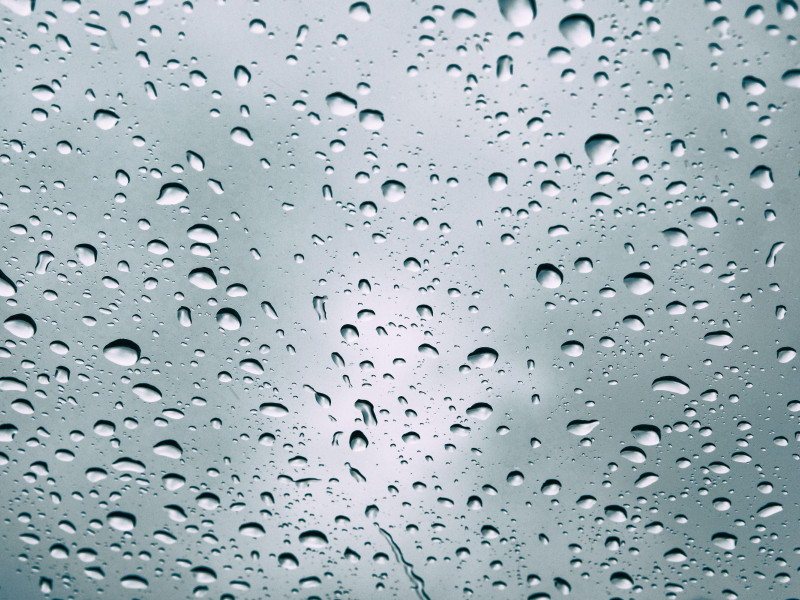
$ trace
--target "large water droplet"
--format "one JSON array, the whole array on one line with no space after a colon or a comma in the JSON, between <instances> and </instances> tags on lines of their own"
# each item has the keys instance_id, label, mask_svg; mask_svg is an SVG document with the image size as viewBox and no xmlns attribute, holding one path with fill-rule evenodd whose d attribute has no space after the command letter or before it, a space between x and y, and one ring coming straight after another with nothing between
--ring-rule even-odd
<instances>
[{"instance_id":1,"label":"large water droplet","mask_svg":"<svg viewBox=\"0 0 800 600\"><path fill-rule=\"evenodd\" d=\"M596 134L589 137L585 143L585 152L592 163L596 165L602 165L611 161L620 144L617 138L609 134Z\"/></svg>"},{"instance_id":2,"label":"large water droplet","mask_svg":"<svg viewBox=\"0 0 800 600\"><path fill-rule=\"evenodd\" d=\"M160 205L175 205L180 203L187 199L189 192L187 188L181 184L177 183L169 183L162 186L156 202Z\"/></svg>"},{"instance_id":3,"label":"large water droplet","mask_svg":"<svg viewBox=\"0 0 800 600\"><path fill-rule=\"evenodd\" d=\"M491 415L493 411L492 406L489 404L484 402L480 402L472 405L466 409L466 414L476 419L483 420L488 419Z\"/></svg>"},{"instance_id":4,"label":"large water droplet","mask_svg":"<svg viewBox=\"0 0 800 600\"><path fill-rule=\"evenodd\" d=\"M254 141L250 132L250 131L245 128L240 127L236 127L231 130L230 134L232 141L240 145L248 147L253 145Z\"/></svg>"},{"instance_id":5,"label":"large water droplet","mask_svg":"<svg viewBox=\"0 0 800 600\"><path fill-rule=\"evenodd\" d=\"M384 198L387 202L394 203L403 199L406 192L406 187L402 182L395 180L386 180L381 186L381 191Z\"/></svg>"},{"instance_id":6,"label":"large water droplet","mask_svg":"<svg viewBox=\"0 0 800 600\"><path fill-rule=\"evenodd\" d=\"M474 12L463 8L459 8L454 11L452 15L452 19L456 27L460 29L468 29L474 26L477 20Z\"/></svg>"},{"instance_id":7,"label":"large water droplet","mask_svg":"<svg viewBox=\"0 0 800 600\"><path fill-rule=\"evenodd\" d=\"M505 19L515 27L524 27L530 24L536 16L536 5L535 0L498 0L499 8L501 13Z\"/></svg>"},{"instance_id":8,"label":"large water droplet","mask_svg":"<svg viewBox=\"0 0 800 600\"><path fill-rule=\"evenodd\" d=\"M624 285L634 294L639 295L643 295L648 293L653 290L654 286L653 279L647 274L639 272L634 272L625 276L623 280Z\"/></svg>"},{"instance_id":9,"label":"large water droplet","mask_svg":"<svg viewBox=\"0 0 800 600\"><path fill-rule=\"evenodd\" d=\"M17 293L17 287L14 281L10 278L0 269L0 297L10 297Z\"/></svg>"},{"instance_id":10,"label":"large water droplet","mask_svg":"<svg viewBox=\"0 0 800 600\"><path fill-rule=\"evenodd\" d=\"M783 73L781 80L784 84L789 87L796 88L800 89L800 69L791 69Z\"/></svg>"},{"instance_id":11,"label":"large water droplet","mask_svg":"<svg viewBox=\"0 0 800 600\"><path fill-rule=\"evenodd\" d=\"M682 247L688 245L688 236L682 229L676 228L669 228L662 231L662 233L671 247Z\"/></svg>"},{"instance_id":12,"label":"large water droplet","mask_svg":"<svg viewBox=\"0 0 800 600\"><path fill-rule=\"evenodd\" d=\"M115 364L127 367L133 366L140 359L140 349L138 345L130 340L126 339L117 339L104 347L103 352L106 359Z\"/></svg>"},{"instance_id":13,"label":"large water droplet","mask_svg":"<svg viewBox=\"0 0 800 600\"><path fill-rule=\"evenodd\" d=\"M365 436L363 432L356 430L351 433L349 440L349 446L351 450L356 451L361 451L366 450L369 444L367 437Z\"/></svg>"},{"instance_id":14,"label":"large water droplet","mask_svg":"<svg viewBox=\"0 0 800 600\"><path fill-rule=\"evenodd\" d=\"M15 314L5 319L4 324L4 328L12 334L23 339L29 339L36 333L37 329L34 320L29 316L25 314Z\"/></svg>"},{"instance_id":15,"label":"large water droplet","mask_svg":"<svg viewBox=\"0 0 800 600\"><path fill-rule=\"evenodd\" d=\"M246 537L255 538L259 538L264 536L266 532L263 526L258 523L245 523L239 527L239 533Z\"/></svg>"},{"instance_id":16,"label":"large water droplet","mask_svg":"<svg viewBox=\"0 0 800 600\"><path fill-rule=\"evenodd\" d=\"M349 116L355 113L357 109L357 103L354 99L339 92L335 92L326 96L326 102L331 113L336 116L343 117Z\"/></svg>"},{"instance_id":17,"label":"large water droplet","mask_svg":"<svg viewBox=\"0 0 800 600\"><path fill-rule=\"evenodd\" d=\"M682 395L688 394L690 390L690 386L678 378L673 376L665 376L657 378L653 381L651 386L653 391L662 391Z\"/></svg>"},{"instance_id":18,"label":"large water droplet","mask_svg":"<svg viewBox=\"0 0 800 600\"><path fill-rule=\"evenodd\" d=\"M189 282L200 289L205 290L211 290L217 287L216 277L211 269L204 267L195 269L189 273L188 278Z\"/></svg>"},{"instance_id":19,"label":"large water droplet","mask_svg":"<svg viewBox=\"0 0 800 600\"><path fill-rule=\"evenodd\" d=\"M587 435L599 425L599 420L573 420L567 424L567 431L572 434L578 436L583 436Z\"/></svg>"},{"instance_id":20,"label":"large water droplet","mask_svg":"<svg viewBox=\"0 0 800 600\"><path fill-rule=\"evenodd\" d=\"M318 549L325 548L328 544L328 537L323 533L316 530L310 530L301 533L299 536L299 541L305 546L309 548Z\"/></svg>"},{"instance_id":21,"label":"large water droplet","mask_svg":"<svg viewBox=\"0 0 800 600\"><path fill-rule=\"evenodd\" d=\"M368 22L371 18L371 10L369 4L365 2L356 2L351 5L349 9L349 14L351 18L358 22Z\"/></svg>"},{"instance_id":22,"label":"large water droplet","mask_svg":"<svg viewBox=\"0 0 800 600\"><path fill-rule=\"evenodd\" d=\"M718 223L717 215L713 209L709 207L700 207L692 211L691 216L694 221L700 226L706 228L714 228Z\"/></svg>"},{"instance_id":23,"label":"large water droplet","mask_svg":"<svg viewBox=\"0 0 800 600\"><path fill-rule=\"evenodd\" d=\"M536 278L539 283L544 287L550 289L558 288L563 283L563 275L561 271L553 265L545 262L537 267Z\"/></svg>"},{"instance_id":24,"label":"large water droplet","mask_svg":"<svg viewBox=\"0 0 800 600\"><path fill-rule=\"evenodd\" d=\"M732 335L726 331L715 331L707 333L704 337L704 341L708 344L721 347L728 345L733 339Z\"/></svg>"},{"instance_id":25,"label":"large water droplet","mask_svg":"<svg viewBox=\"0 0 800 600\"><path fill-rule=\"evenodd\" d=\"M223 329L229 331L234 331L240 329L242 322L238 312L233 309L227 308L218 310L216 317L218 325Z\"/></svg>"},{"instance_id":26,"label":"large water droplet","mask_svg":"<svg viewBox=\"0 0 800 600\"><path fill-rule=\"evenodd\" d=\"M287 415L290 411L283 404L279 403L272 402L270 403L264 403L259 407L259 411L265 416L281 418Z\"/></svg>"},{"instance_id":27,"label":"large water droplet","mask_svg":"<svg viewBox=\"0 0 800 600\"><path fill-rule=\"evenodd\" d=\"M742 87L746 93L756 96L762 95L767 89L764 81L758 78L751 76L745 76L742 81Z\"/></svg>"},{"instance_id":28,"label":"large water droplet","mask_svg":"<svg viewBox=\"0 0 800 600\"><path fill-rule=\"evenodd\" d=\"M94 112L94 121L98 128L102 130L109 130L116 126L119 121L119 116L114 112L110 110L101 109Z\"/></svg>"},{"instance_id":29,"label":"large water droplet","mask_svg":"<svg viewBox=\"0 0 800 600\"><path fill-rule=\"evenodd\" d=\"M467 358L468 362L477 368L489 368L494 365L498 358L498 352L492 348L486 347L481 347L470 353Z\"/></svg>"},{"instance_id":30,"label":"large water droplet","mask_svg":"<svg viewBox=\"0 0 800 600\"><path fill-rule=\"evenodd\" d=\"M561 34L569 41L576 46L581 47L585 47L592 43L594 32L594 21L585 14L574 14L568 16L561 20L559 27Z\"/></svg>"},{"instance_id":31,"label":"large water droplet","mask_svg":"<svg viewBox=\"0 0 800 600\"><path fill-rule=\"evenodd\" d=\"M774 185L773 175L771 168L767 166L761 165L753 169L750 174L750 180L762 189L771 189Z\"/></svg>"},{"instance_id":32,"label":"large water droplet","mask_svg":"<svg viewBox=\"0 0 800 600\"><path fill-rule=\"evenodd\" d=\"M661 433L658 427L651 425L637 425L632 428L631 432L637 443L644 446L654 446L660 443L661 437Z\"/></svg>"},{"instance_id":33,"label":"large water droplet","mask_svg":"<svg viewBox=\"0 0 800 600\"><path fill-rule=\"evenodd\" d=\"M156 402L162 399L162 395L159 389L149 384L142 383L133 386L132 390L143 402L150 403Z\"/></svg>"},{"instance_id":34,"label":"large water droplet","mask_svg":"<svg viewBox=\"0 0 800 600\"><path fill-rule=\"evenodd\" d=\"M493 191L501 191L507 187L507 177L504 173L496 172L491 174L488 178L488 182L490 187Z\"/></svg>"},{"instance_id":35,"label":"large water droplet","mask_svg":"<svg viewBox=\"0 0 800 600\"><path fill-rule=\"evenodd\" d=\"M132 531L136 524L136 520L135 516L129 513L120 511L114 511L109 513L107 519L109 526L118 531Z\"/></svg>"}]
</instances>

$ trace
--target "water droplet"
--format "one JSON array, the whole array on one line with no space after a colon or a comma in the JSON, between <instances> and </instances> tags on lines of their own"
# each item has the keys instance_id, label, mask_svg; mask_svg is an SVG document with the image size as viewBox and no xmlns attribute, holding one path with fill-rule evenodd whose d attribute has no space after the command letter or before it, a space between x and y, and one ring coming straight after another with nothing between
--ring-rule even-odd
<instances>
[{"instance_id":1,"label":"water droplet","mask_svg":"<svg viewBox=\"0 0 800 600\"><path fill-rule=\"evenodd\" d=\"M239 533L246 537L255 538L259 538L265 536L266 532L263 526L258 523L245 523L239 527Z\"/></svg>"},{"instance_id":2,"label":"water droplet","mask_svg":"<svg viewBox=\"0 0 800 600\"><path fill-rule=\"evenodd\" d=\"M688 245L688 236L682 229L676 228L669 228L662 231L662 233L671 247L682 247Z\"/></svg>"},{"instance_id":3,"label":"water droplet","mask_svg":"<svg viewBox=\"0 0 800 600\"><path fill-rule=\"evenodd\" d=\"M624 572L618 571L620 572L614 572L610 577L610 583L614 586L619 589L625 590L629 590L633 588L634 584L633 580L631 576Z\"/></svg>"},{"instance_id":4,"label":"water droplet","mask_svg":"<svg viewBox=\"0 0 800 600\"><path fill-rule=\"evenodd\" d=\"M539 283L544 287L550 289L557 289L563 282L563 274L558 268L553 265L545 262L537 267L536 278Z\"/></svg>"},{"instance_id":5,"label":"water droplet","mask_svg":"<svg viewBox=\"0 0 800 600\"><path fill-rule=\"evenodd\" d=\"M742 81L742 87L746 93L756 96L762 95L767 89L764 81L752 76L745 76Z\"/></svg>"},{"instance_id":6,"label":"water droplet","mask_svg":"<svg viewBox=\"0 0 800 600\"><path fill-rule=\"evenodd\" d=\"M731 551L735 549L737 544L737 537L731 534L723 532L719 532L712 535L711 540L716 546L724 550Z\"/></svg>"},{"instance_id":7,"label":"water droplet","mask_svg":"<svg viewBox=\"0 0 800 600\"><path fill-rule=\"evenodd\" d=\"M166 440L156 444L153 448L153 452L157 455L171 459L180 459L182 455L182 449L180 445L173 440Z\"/></svg>"},{"instance_id":8,"label":"water droplet","mask_svg":"<svg viewBox=\"0 0 800 600\"><path fill-rule=\"evenodd\" d=\"M463 8L459 8L453 12L452 19L456 27L460 29L468 29L474 26L476 22L476 15L471 11Z\"/></svg>"},{"instance_id":9,"label":"water droplet","mask_svg":"<svg viewBox=\"0 0 800 600\"><path fill-rule=\"evenodd\" d=\"M782 81L786 86L800 89L800 69L790 69L785 72L782 76Z\"/></svg>"},{"instance_id":10,"label":"water droplet","mask_svg":"<svg viewBox=\"0 0 800 600\"><path fill-rule=\"evenodd\" d=\"M94 121L97 127L103 130L109 130L116 126L120 118L116 113L110 110L101 109L94 112Z\"/></svg>"},{"instance_id":11,"label":"water droplet","mask_svg":"<svg viewBox=\"0 0 800 600\"><path fill-rule=\"evenodd\" d=\"M704 337L704 341L708 344L716 346L723 347L729 344L733 340L733 336L729 333L725 331L715 331L707 333Z\"/></svg>"},{"instance_id":12,"label":"water droplet","mask_svg":"<svg viewBox=\"0 0 800 600\"><path fill-rule=\"evenodd\" d=\"M651 425L637 425L630 430L636 442L644 446L654 446L660 443L661 437L661 433L658 427Z\"/></svg>"},{"instance_id":13,"label":"water droplet","mask_svg":"<svg viewBox=\"0 0 800 600\"><path fill-rule=\"evenodd\" d=\"M162 205L173 205L180 204L188 198L189 192L187 188L181 184L177 183L170 183L162 186L157 200L157 204Z\"/></svg>"},{"instance_id":14,"label":"water droplet","mask_svg":"<svg viewBox=\"0 0 800 600\"><path fill-rule=\"evenodd\" d=\"M774 183L772 171L768 166L761 165L753 169L750 174L750 180L762 189L769 189L773 187Z\"/></svg>"},{"instance_id":15,"label":"water droplet","mask_svg":"<svg viewBox=\"0 0 800 600\"><path fill-rule=\"evenodd\" d=\"M230 135L232 140L236 143L240 145L248 147L253 145L254 141L251 134L247 129L240 127L236 127L231 130Z\"/></svg>"},{"instance_id":16,"label":"water droplet","mask_svg":"<svg viewBox=\"0 0 800 600\"><path fill-rule=\"evenodd\" d=\"M382 112L375 110L370 110L368 109L360 111L359 116L359 122L367 131L378 131L384 126L384 116Z\"/></svg>"},{"instance_id":17,"label":"water droplet","mask_svg":"<svg viewBox=\"0 0 800 600\"><path fill-rule=\"evenodd\" d=\"M237 65L234 70L234 78L238 86L243 87L247 86L251 80L251 74L247 68L242 65Z\"/></svg>"},{"instance_id":18,"label":"water droplet","mask_svg":"<svg viewBox=\"0 0 800 600\"><path fill-rule=\"evenodd\" d=\"M206 225L195 225L187 230L187 234L190 239L194 241L206 244L216 243L219 238L218 232L213 227Z\"/></svg>"},{"instance_id":19,"label":"water droplet","mask_svg":"<svg viewBox=\"0 0 800 600\"><path fill-rule=\"evenodd\" d=\"M157 388L149 384L138 384L133 386L132 390L143 402L152 403L162 400L162 392Z\"/></svg>"},{"instance_id":20,"label":"water droplet","mask_svg":"<svg viewBox=\"0 0 800 600\"><path fill-rule=\"evenodd\" d=\"M121 366L130 367L137 363L140 357L140 349L138 345L127 339L118 339L111 342L104 347L103 352L106 359L113 363Z\"/></svg>"},{"instance_id":21,"label":"water droplet","mask_svg":"<svg viewBox=\"0 0 800 600\"><path fill-rule=\"evenodd\" d=\"M386 180L381 186L381 191L384 198L387 202L393 203L398 202L404 198L406 191L405 185L401 182L394 180Z\"/></svg>"},{"instance_id":22,"label":"water droplet","mask_svg":"<svg viewBox=\"0 0 800 600\"><path fill-rule=\"evenodd\" d=\"M279 566L285 569L289 570L293 570L299 568L299 563L297 559L293 554L289 553L283 553L278 556L278 562Z\"/></svg>"},{"instance_id":23,"label":"water droplet","mask_svg":"<svg viewBox=\"0 0 800 600\"><path fill-rule=\"evenodd\" d=\"M480 402L472 405L466 409L466 414L476 419L480 420L484 420L488 419L491 415L493 411L492 407L489 403Z\"/></svg>"},{"instance_id":24,"label":"water droplet","mask_svg":"<svg viewBox=\"0 0 800 600\"><path fill-rule=\"evenodd\" d=\"M568 356L573 357L578 357L582 355L584 350L583 344L575 340L571 340L566 342L561 345L562 352Z\"/></svg>"},{"instance_id":25,"label":"water droplet","mask_svg":"<svg viewBox=\"0 0 800 600\"><path fill-rule=\"evenodd\" d=\"M16 294L17 291L17 287L13 280L8 277L1 269L0 272L0 297L10 297Z\"/></svg>"},{"instance_id":26,"label":"water droplet","mask_svg":"<svg viewBox=\"0 0 800 600\"><path fill-rule=\"evenodd\" d=\"M623 280L624 284L633 294L640 295L646 294L653 290L654 286L653 279L647 274L639 272L634 272L625 276Z\"/></svg>"},{"instance_id":27,"label":"water droplet","mask_svg":"<svg viewBox=\"0 0 800 600\"><path fill-rule=\"evenodd\" d=\"M492 174L488 176L488 181L490 188L494 191L500 191L506 188L508 183L507 176L502 173L497 172Z\"/></svg>"},{"instance_id":28,"label":"water droplet","mask_svg":"<svg viewBox=\"0 0 800 600\"><path fill-rule=\"evenodd\" d=\"M349 446L351 450L356 451L361 451L366 450L369 444L367 437L360 431L356 430L351 433L349 440Z\"/></svg>"},{"instance_id":29,"label":"water droplet","mask_svg":"<svg viewBox=\"0 0 800 600\"><path fill-rule=\"evenodd\" d=\"M340 328L340 333L345 342L349 344L355 342L359 337L359 331L354 325L346 324Z\"/></svg>"},{"instance_id":30,"label":"water droplet","mask_svg":"<svg viewBox=\"0 0 800 600\"><path fill-rule=\"evenodd\" d=\"M75 246L75 252L80 263L85 266L90 266L96 263L97 257L97 251L94 246L87 244L80 244Z\"/></svg>"},{"instance_id":31,"label":"water droplet","mask_svg":"<svg viewBox=\"0 0 800 600\"><path fill-rule=\"evenodd\" d=\"M592 163L596 165L602 165L611 161L620 144L617 138L608 134L596 134L589 137L585 143L585 152Z\"/></svg>"},{"instance_id":32,"label":"water droplet","mask_svg":"<svg viewBox=\"0 0 800 600\"><path fill-rule=\"evenodd\" d=\"M188 274L188 281L199 289L206 290L214 290L217 286L217 281L215 275L209 268L202 267L202 268L195 269Z\"/></svg>"},{"instance_id":33,"label":"water droplet","mask_svg":"<svg viewBox=\"0 0 800 600\"><path fill-rule=\"evenodd\" d=\"M514 486L521 486L524 482L524 475L519 471L512 471L507 475L506 480L509 485Z\"/></svg>"},{"instance_id":34,"label":"water droplet","mask_svg":"<svg viewBox=\"0 0 800 600\"><path fill-rule=\"evenodd\" d=\"M541 493L546 496L553 496L557 495L560 491L562 486L560 481L553 479L549 479L544 482L541 487Z\"/></svg>"},{"instance_id":35,"label":"water droplet","mask_svg":"<svg viewBox=\"0 0 800 600\"><path fill-rule=\"evenodd\" d=\"M468 355L467 359L469 363L477 368L490 368L495 364L499 356L497 351L492 348L486 347L482 347L475 350Z\"/></svg>"},{"instance_id":36,"label":"water droplet","mask_svg":"<svg viewBox=\"0 0 800 600\"><path fill-rule=\"evenodd\" d=\"M620 451L620 455L624 458L635 464L643 464L646 460L646 455L644 451L637 447L633 446L627 446Z\"/></svg>"},{"instance_id":37,"label":"water droplet","mask_svg":"<svg viewBox=\"0 0 800 600\"><path fill-rule=\"evenodd\" d=\"M591 44L594 36L594 21L585 14L574 14L566 17L559 22L559 30L564 37L574 45L582 48Z\"/></svg>"},{"instance_id":38,"label":"water droplet","mask_svg":"<svg viewBox=\"0 0 800 600\"><path fill-rule=\"evenodd\" d=\"M783 510L783 506L779 503L775 502L771 502L764 505L757 510L757 515L762 518L767 518L779 513Z\"/></svg>"},{"instance_id":39,"label":"water droplet","mask_svg":"<svg viewBox=\"0 0 800 600\"><path fill-rule=\"evenodd\" d=\"M326 102L330 111L334 116L343 117L349 116L355 113L357 109L357 102L353 99L339 92L335 92L326 96Z\"/></svg>"},{"instance_id":40,"label":"water droplet","mask_svg":"<svg viewBox=\"0 0 800 600\"><path fill-rule=\"evenodd\" d=\"M5 319L4 324L4 328L11 333L11 334L23 339L29 339L36 333L37 329L35 322L31 317L25 314L15 314Z\"/></svg>"},{"instance_id":41,"label":"water droplet","mask_svg":"<svg viewBox=\"0 0 800 600\"><path fill-rule=\"evenodd\" d=\"M705 228L713 228L717 226L718 222L717 216L714 210L709 207L701 207L692 211L691 216L698 225Z\"/></svg>"},{"instance_id":42,"label":"water droplet","mask_svg":"<svg viewBox=\"0 0 800 600\"><path fill-rule=\"evenodd\" d=\"M216 317L218 325L223 329L227 331L234 331L240 329L242 322L238 312L233 309L227 308L218 310Z\"/></svg>"},{"instance_id":43,"label":"water droplet","mask_svg":"<svg viewBox=\"0 0 800 600\"><path fill-rule=\"evenodd\" d=\"M682 395L688 394L690 390L689 385L676 377L670 376L658 377L653 381L651 386L653 391L662 391Z\"/></svg>"},{"instance_id":44,"label":"water droplet","mask_svg":"<svg viewBox=\"0 0 800 600\"><path fill-rule=\"evenodd\" d=\"M515 27L524 27L531 24L536 15L536 7L535 0L498 0L499 8L502 15L505 19Z\"/></svg>"},{"instance_id":45,"label":"water droplet","mask_svg":"<svg viewBox=\"0 0 800 600\"><path fill-rule=\"evenodd\" d=\"M316 530L311 530L300 533L299 537L299 541L308 548L317 549L325 548L328 544L328 537L323 533Z\"/></svg>"},{"instance_id":46,"label":"water droplet","mask_svg":"<svg viewBox=\"0 0 800 600\"><path fill-rule=\"evenodd\" d=\"M599 420L572 420L567 426L567 431L572 434L578 436L585 436L592 432L599 424Z\"/></svg>"},{"instance_id":47,"label":"water droplet","mask_svg":"<svg viewBox=\"0 0 800 600\"><path fill-rule=\"evenodd\" d=\"M273 403L264 403L259 407L259 411L264 415L270 417L281 418L287 415L290 411L283 404L277 403L271 402Z\"/></svg>"},{"instance_id":48,"label":"water droplet","mask_svg":"<svg viewBox=\"0 0 800 600\"><path fill-rule=\"evenodd\" d=\"M369 21L371 18L371 10L369 4L365 2L356 2L349 7L349 14L355 21L364 23Z\"/></svg>"},{"instance_id":49,"label":"water droplet","mask_svg":"<svg viewBox=\"0 0 800 600\"><path fill-rule=\"evenodd\" d=\"M129 513L120 511L114 511L108 514L107 521L110 527L118 531L131 531L135 528L136 522L135 516Z\"/></svg>"},{"instance_id":50,"label":"water droplet","mask_svg":"<svg viewBox=\"0 0 800 600\"><path fill-rule=\"evenodd\" d=\"M779 363L787 363L792 361L797 355L796 349L789 347L782 347L777 352L777 359Z\"/></svg>"}]
</instances>

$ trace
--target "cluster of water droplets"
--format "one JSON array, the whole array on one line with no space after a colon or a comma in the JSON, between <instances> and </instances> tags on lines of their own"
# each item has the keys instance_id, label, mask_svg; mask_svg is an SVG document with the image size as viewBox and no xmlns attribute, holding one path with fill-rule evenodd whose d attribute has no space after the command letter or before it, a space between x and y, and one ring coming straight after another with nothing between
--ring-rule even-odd
<instances>
[{"instance_id":1,"label":"cluster of water droplets","mask_svg":"<svg viewBox=\"0 0 800 600\"><path fill-rule=\"evenodd\" d=\"M792 473L800 459L796 360L798 279L794 271L800 73L795 0L746 7L714 0L693 4L513 0L455 5L375 2L311 7L283 2L138 2L128 8L84 1L2 0L5 114L0 152L0 224L5 232L0 277L4 338L0 350L0 464L6 569L0 597L111 597L408 598L791 598L798 590L798 503Z\"/></svg>"}]
</instances>

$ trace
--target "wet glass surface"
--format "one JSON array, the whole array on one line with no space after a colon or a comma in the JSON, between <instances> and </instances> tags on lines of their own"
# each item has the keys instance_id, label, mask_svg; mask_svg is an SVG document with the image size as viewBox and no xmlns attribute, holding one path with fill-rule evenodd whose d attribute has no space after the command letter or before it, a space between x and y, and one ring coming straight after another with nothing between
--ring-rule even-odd
<instances>
[{"instance_id":1,"label":"wet glass surface","mask_svg":"<svg viewBox=\"0 0 800 600\"><path fill-rule=\"evenodd\" d=\"M800 62L798 2L485 0L436 5L422 2L0 0L0 322L1 598L440 599L494 598L787 599L800 597L798 300Z\"/></svg>"}]
</instances>

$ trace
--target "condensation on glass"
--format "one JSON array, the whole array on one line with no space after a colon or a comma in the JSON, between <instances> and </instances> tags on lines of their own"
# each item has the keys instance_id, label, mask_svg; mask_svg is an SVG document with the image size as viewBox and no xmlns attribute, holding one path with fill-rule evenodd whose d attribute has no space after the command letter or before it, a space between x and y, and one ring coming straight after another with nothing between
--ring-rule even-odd
<instances>
[{"instance_id":1,"label":"condensation on glass","mask_svg":"<svg viewBox=\"0 0 800 600\"><path fill-rule=\"evenodd\" d=\"M0 0L0 432L1 598L380 599L453 600L473 598L756 599L800 598L798 300L800 21L796 0L751 4L729 0L466 0L447 5L410 1L161 0Z\"/></svg>"}]
</instances>

